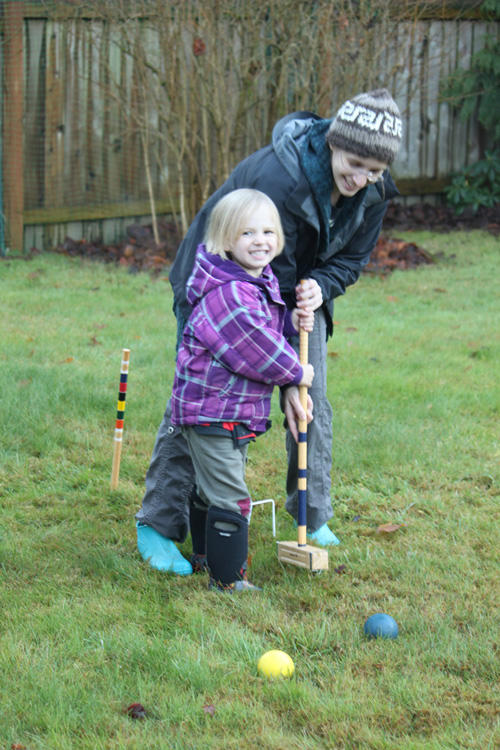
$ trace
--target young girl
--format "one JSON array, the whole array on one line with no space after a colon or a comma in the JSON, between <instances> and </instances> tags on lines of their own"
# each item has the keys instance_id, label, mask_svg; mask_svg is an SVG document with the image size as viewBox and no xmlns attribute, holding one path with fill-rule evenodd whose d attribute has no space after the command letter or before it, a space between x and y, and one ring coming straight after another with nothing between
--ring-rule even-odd
<instances>
[{"instance_id":1,"label":"young girl","mask_svg":"<svg viewBox=\"0 0 500 750\"><path fill-rule=\"evenodd\" d=\"M268 429L272 387L290 384L311 386L314 373L310 363L302 367L296 354L284 336L296 335L299 326L311 331L315 315L307 309L288 311L280 295L278 283L269 264L283 249L284 237L279 214L272 200L262 192L251 189L239 189L227 194L215 206L211 214L204 243L198 247L194 268L187 284L187 297L193 309L185 328L178 354L172 397L172 424L182 426L195 470L197 496L191 514L191 531L195 567L208 566L210 574L209 588L226 591L256 589L246 578L248 531L251 501L245 481L245 466L248 442Z\"/></svg>"}]
</instances>

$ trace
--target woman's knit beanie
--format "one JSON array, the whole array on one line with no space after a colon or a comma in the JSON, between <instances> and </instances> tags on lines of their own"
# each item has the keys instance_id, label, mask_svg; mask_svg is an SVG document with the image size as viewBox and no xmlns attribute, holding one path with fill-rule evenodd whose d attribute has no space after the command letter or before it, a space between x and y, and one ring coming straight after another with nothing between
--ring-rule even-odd
<instances>
[{"instance_id":1,"label":"woman's knit beanie","mask_svg":"<svg viewBox=\"0 0 500 750\"><path fill-rule=\"evenodd\" d=\"M386 89L379 89L360 94L344 102L334 117L327 133L326 140L330 145L364 158L372 158L389 165L397 154L402 138L402 123L399 108Z\"/></svg>"}]
</instances>

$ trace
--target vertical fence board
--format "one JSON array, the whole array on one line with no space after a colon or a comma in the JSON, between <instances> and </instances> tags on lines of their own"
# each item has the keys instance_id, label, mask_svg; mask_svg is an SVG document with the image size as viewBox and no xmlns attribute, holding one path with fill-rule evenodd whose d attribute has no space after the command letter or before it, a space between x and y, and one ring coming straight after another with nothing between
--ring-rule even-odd
<instances>
[{"instance_id":1,"label":"vertical fence board","mask_svg":"<svg viewBox=\"0 0 500 750\"><path fill-rule=\"evenodd\" d=\"M394 96L399 104L404 122L403 138L400 150L394 164L395 174L412 176L410 160L414 147L413 131L410 108L408 103L411 99L412 73L412 29L410 23L401 23L397 30L397 38L395 47L399 50L400 59L404 61L395 77Z\"/></svg>"},{"instance_id":2,"label":"vertical fence board","mask_svg":"<svg viewBox=\"0 0 500 750\"><path fill-rule=\"evenodd\" d=\"M47 24L47 62L45 100L45 166L44 197L45 205L52 206L62 205L64 200L63 181L64 157L64 135L65 125L63 112L62 81L62 64L61 51L63 30L60 24L50 21Z\"/></svg>"},{"instance_id":3,"label":"vertical fence board","mask_svg":"<svg viewBox=\"0 0 500 750\"><path fill-rule=\"evenodd\" d=\"M86 104L85 133L84 137L86 161L85 178L85 184L89 202L93 204L98 203L99 187L99 175L98 146L94 140L96 111L99 107L99 102L97 98L96 75L96 41L95 36L97 23L91 21L86 24L85 53L85 100Z\"/></svg>"},{"instance_id":4,"label":"vertical fence board","mask_svg":"<svg viewBox=\"0 0 500 750\"><path fill-rule=\"evenodd\" d=\"M425 73L424 90L425 106L424 110L425 118L425 135L423 143L424 150L423 161L424 173L426 177L438 177L437 166L439 143L439 89L441 54L441 23L431 22L428 27L427 44L427 54L424 67Z\"/></svg>"},{"instance_id":5,"label":"vertical fence board","mask_svg":"<svg viewBox=\"0 0 500 750\"><path fill-rule=\"evenodd\" d=\"M469 124L459 118L455 118L454 122L453 145L451 168L453 172L458 171L464 163L464 156L463 147L466 146L465 159L465 165L470 163L468 150L469 142L468 134L469 130ZM457 27L457 64L463 67L468 67L470 62L472 48L471 29L471 22L461 22Z\"/></svg>"},{"instance_id":6,"label":"vertical fence board","mask_svg":"<svg viewBox=\"0 0 500 750\"><path fill-rule=\"evenodd\" d=\"M120 118L121 107L117 99L113 98L107 103L106 144L105 148L108 152L107 175L109 197L116 195L120 200L125 198L121 178L121 162L123 158L123 148ZM102 74L104 81L114 86L115 91L120 91L121 53L112 30L110 30L107 46L107 56L103 61L104 69Z\"/></svg>"},{"instance_id":7,"label":"vertical fence board","mask_svg":"<svg viewBox=\"0 0 500 750\"><path fill-rule=\"evenodd\" d=\"M13 251L23 251L23 219L24 201L23 110L24 91L23 72L23 8L20 2L6 2L4 8L5 39L4 44L4 69L6 96L4 100L3 121L3 149L4 209L6 220L6 236L7 246Z\"/></svg>"},{"instance_id":8,"label":"vertical fence board","mask_svg":"<svg viewBox=\"0 0 500 750\"><path fill-rule=\"evenodd\" d=\"M45 20L34 20L25 26L25 91L24 114L24 131L25 135L24 158L29 168L30 179L25 179L24 192L24 203L28 206L43 206L44 196L44 177L45 167L42 149L40 145L44 130L45 82L44 78L45 60Z\"/></svg>"},{"instance_id":9,"label":"vertical fence board","mask_svg":"<svg viewBox=\"0 0 500 750\"><path fill-rule=\"evenodd\" d=\"M438 112L439 126L437 138L438 141L436 151L437 162L436 163L436 177L444 176L448 174L450 170L452 147L452 134L453 130L451 110L447 103L441 101L438 105ZM455 37L455 26L454 22L446 22L441 25L441 50L440 73L440 80L445 80L452 71L452 59L454 59Z\"/></svg>"},{"instance_id":10,"label":"vertical fence board","mask_svg":"<svg viewBox=\"0 0 500 750\"><path fill-rule=\"evenodd\" d=\"M125 88L127 99L127 116L124 125L125 148L124 151L125 156L124 163L124 182L128 196L134 196L136 193L136 182L138 170L138 162L137 155L140 147L137 129L137 121L139 114L139 84L136 70L134 68L132 59L127 54L124 68L126 77L125 84Z\"/></svg>"},{"instance_id":11,"label":"vertical fence board","mask_svg":"<svg viewBox=\"0 0 500 750\"><path fill-rule=\"evenodd\" d=\"M66 185L68 192L68 204L74 203L76 198L81 195L85 185L84 166L84 144L82 138L82 126L85 116L85 105L82 95L82 82L81 73L83 65L83 51L82 24L74 20L67 24L66 30L65 61L66 78L65 85L66 128L65 132L67 163Z\"/></svg>"},{"instance_id":12,"label":"vertical fence board","mask_svg":"<svg viewBox=\"0 0 500 750\"><path fill-rule=\"evenodd\" d=\"M424 24L420 24L416 30L413 42L409 64L409 80L407 110L407 125L410 145L407 164L408 176L417 178L422 172L422 161L421 157L423 136L422 125L422 97L423 93L421 89L422 58L424 53L425 35L425 29Z\"/></svg>"}]
</instances>

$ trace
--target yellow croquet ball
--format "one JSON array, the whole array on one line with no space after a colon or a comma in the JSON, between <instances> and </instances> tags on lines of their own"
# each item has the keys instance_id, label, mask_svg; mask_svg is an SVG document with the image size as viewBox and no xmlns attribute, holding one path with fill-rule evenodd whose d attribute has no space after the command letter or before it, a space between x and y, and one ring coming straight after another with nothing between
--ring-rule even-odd
<instances>
[{"instance_id":1,"label":"yellow croquet ball","mask_svg":"<svg viewBox=\"0 0 500 750\"><path fill-rule=\"evenodd\" d=\"M277 678L279 677L288 678L292 676L294 672L294 663L288 654L280 650L270 650L262 655L258 662L258 670L261 675L270 678Z\"/></svg>"}]
</instances>

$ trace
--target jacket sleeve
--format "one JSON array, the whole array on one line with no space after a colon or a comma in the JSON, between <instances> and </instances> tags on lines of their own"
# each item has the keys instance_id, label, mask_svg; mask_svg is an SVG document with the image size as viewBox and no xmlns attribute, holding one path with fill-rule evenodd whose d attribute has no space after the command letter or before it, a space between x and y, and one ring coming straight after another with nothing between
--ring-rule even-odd
<instances>
[{"instance_id":1,"label":"jacket sleeve","mask_svg":"<svg viewBox=\"0 0 500 750\"><path fill-rule=\"evenodd\" d=\"M195 321L196 335L201 344L207 348L215 359L228 370L244 378L273 385L298 384L303 377L303 370L296 353L286 340L283 334L269 325L269 316L258 301L258 292L245 285L234 282L213 290L207 294L197 308Z\"/></svg>"},{"instance_id":2,"label":"jacket sleeve","mask_svg":"<svg viewBox=\"0 0 500 750\"><path fill-rule=\"evenodd\" d=\"M307 275L317 281L322 291L324 300L328 301L345 293L348 286L354 284L358 279L364 266L368 263L370 255L375 246L381 230L383 218L385 214L387 203L381 202L367 208L365 214L364 221L343 248L338 252L326 258L314 269Z\"/></svg>"}]
</instances>

